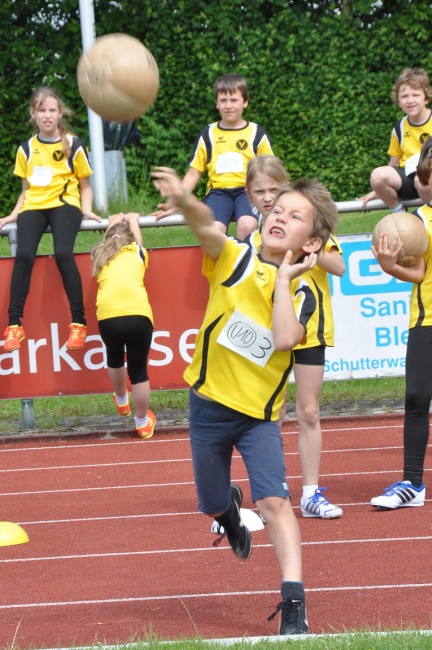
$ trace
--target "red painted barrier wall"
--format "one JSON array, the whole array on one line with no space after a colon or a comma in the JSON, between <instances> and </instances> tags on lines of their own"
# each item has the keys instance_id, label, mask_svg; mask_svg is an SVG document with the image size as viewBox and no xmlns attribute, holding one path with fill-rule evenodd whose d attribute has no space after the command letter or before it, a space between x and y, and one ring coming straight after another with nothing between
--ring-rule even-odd
<instances>
[{"instance_id":1,"label":"red painted barrier wall","mask_svg":"<svg viewBox=\"0 0 432 650\"><path fill-rule=\"evenodd\" d=\"M97 282L91 275L90 254L77 254L76 259L82 276L88 331L87 344L81 351L69 352L64 348L69 334L70 313L68 303L54 258L50 256L38 256L33 269L30 292L26 303L23 321L26 337L19 350L7 354L3 349L3 335L0 340L0 398L25 398L60 395L103 393L112 391L107 375L104 348L99 335L95 312ZM155 319L155 327L149 361L149 374L152 390L184 388L183 371L190 361L193 353L196 333L202 321L208 295L208 284L201 274L202 253L198 246L149 250L149 267L146 273L145 282ZM13 265L13 258L1 258L0 263L0 333L7 325L10 281Z\"/></svg>"}]
</instances>

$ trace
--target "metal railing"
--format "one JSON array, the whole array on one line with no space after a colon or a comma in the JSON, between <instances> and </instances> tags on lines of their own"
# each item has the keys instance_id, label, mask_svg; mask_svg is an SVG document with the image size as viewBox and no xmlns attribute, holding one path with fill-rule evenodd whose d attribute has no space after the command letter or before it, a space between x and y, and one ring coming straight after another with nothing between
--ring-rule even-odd
<instances>
[{"instance_id":1,"label":"metal railing","mask_svg":"<svg viewBox=\"0 0 432 650\"><path fill-rule=\"evenodd\" d=\"M380 200L372 200L365 207L360 200L356 200L343 202L336 202L336 206L339 214L354 212L366 212L387 209L387 205ZM140 228L153 227L160 227L184 225L186 224L184 217L179 214L167 217L159 221L150 216L140 217L139 222ZM22 410L23 428L27 430L34 428L35 420L33 399L22 399ZM11 256L15 257L17 245L17 228L15 223L4 226L0 231L0 237L8 236ZM80 231L99 231L106 230L109 224L108 219L103 219L100 223L93 220L83 220L80 227ZM408 207L422 205L422 201L419 199L410 201L403 201L404 205ZM49 226L45 232L50 232Z\"/></svg>"},{"instance_id":2,"label":"metal railing","mask_svg":"<svg viewBox=\"0 0 432 650\"><path fill-rule=\"evenodd\" d=\"M387 209L386 204L380 200L376 199L371 201L364 207L361 201L357 200L342 202L335 202L339 214L354 212L366 212ZM148 216L140 217L139 222L140 228L151 227L163 227L170 226L185 225L186 223L182 214L170 216L158 221L154 217ZM17 237L16 234L16 223L5 225L0 231L0 236L7 236L10 244L11 255L14 256L16 252ZM92 220L83 220L80 227L80 231L95 231L106 230L108 226L108 219L103 219L100 223ZM418 198L417 200L403 201L403 204L407 207L417 206L422 205L422 201ZM50 232L49 226L45 232Z\"/></svg>"}]
</instances>

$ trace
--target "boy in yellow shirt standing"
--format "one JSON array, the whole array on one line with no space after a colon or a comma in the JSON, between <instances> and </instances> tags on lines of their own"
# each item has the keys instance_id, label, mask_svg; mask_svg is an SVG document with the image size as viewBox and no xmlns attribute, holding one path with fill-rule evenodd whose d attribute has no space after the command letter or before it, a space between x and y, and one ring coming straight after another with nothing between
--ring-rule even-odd
<instances>
[{"instance_id":1,"label":"boy in yellow shirt standing","mask_svg":"<svg viewBox=\"0 0 432 650\"><path fill-rule=\"evenodd\" d=\"M214 84L214 98L222 120L206 126L198 135L190 162L190 167L181 184L186 190L193 191L206 169L209 177L207 186L208 192L203 201L212 209L218 229L225 234L232 219L236 221L237 227L236 232L237 238L242 240L257 228L258 214L251 206L246 194L245 187L246 170L249 161L259 155L273 153L267 134L260 125L248 121L243 118L243 111L249 104L247 81L238 74L226 74L219 78ZM159 210L155 215L160 218L176 212L177 207L166 210Z\"/></svg>"}]
</instances>

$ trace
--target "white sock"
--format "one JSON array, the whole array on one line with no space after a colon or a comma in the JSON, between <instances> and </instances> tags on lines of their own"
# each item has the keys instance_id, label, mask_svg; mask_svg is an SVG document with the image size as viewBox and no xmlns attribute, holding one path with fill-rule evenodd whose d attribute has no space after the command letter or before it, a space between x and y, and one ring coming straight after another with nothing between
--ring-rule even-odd
<instances>
[{"instance_id":1,"label":"white sock","mask_svg":"<svg viewBox=\"0 0 432 650\"><path fill-rule=\"evenodd\" d=\"M393 213L403 211L405 211L405 208L401 202L398 205L393 208L390 208L391 212Z\"/></svg>"},{"instance_id":2,"label":"white sock","mask_svg":"<svg viewBox=\"0 0 432 650\"><path fill-rule=\"evenodd\" d=\"M303 498L308 499L312 497L317 489L318 489L318 485L306 485L308 486L303 486L303 492L302 494Z\"/></svg>"},{"instance_id":3,"label":"white sock","mask_svg":"<svg viewBox=\"0 0 432 650\"><path fill-rule=\"evenodd\" d=\"M118 396L116 393L115 396L116 402L118 406L123 406L127 405L128 401L128 393L126 392L127 393L123 396Z\"/></svg>"},{"instance_id":4,"label":"white sock","mask_svg":"<svg viewBox=\"0 0 432 650\"><path fill-rule=\"evenodd\" d=\"M136 416L135 415L135 420L136 428L139 428L147 426L148 422L148 415L144 418L139 418Z\"/></svg>"}]
</instances>

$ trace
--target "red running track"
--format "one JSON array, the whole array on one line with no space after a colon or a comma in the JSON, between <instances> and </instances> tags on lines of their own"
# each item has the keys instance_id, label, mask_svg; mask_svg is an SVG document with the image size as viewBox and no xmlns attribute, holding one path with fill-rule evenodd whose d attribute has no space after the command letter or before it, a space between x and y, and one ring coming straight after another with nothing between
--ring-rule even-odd
<instances>
[{"instance_id":1,"label":"red running track","mask_svg":"<svg viewBox=\"0 0 432 650\"><path fill-rule=\"evenodd\" d=\"M199 635L206 638L272 635L277 633L277 621L266 621L279 601L280 573L266 530L254 532L254 551L249 561L240 562L225 543L215 550L209 520L197 512L188 439L184 432L143 441L133 438L113 440L24 441L0 445L0 520L21 523L31 539L29 544L0 548L0 648L14 642L22 648L124 641L151 632L165 638ZM376 511L368 503L402 475L402 422L400 417L324 420L324 447L321 470L321 483L328 486L330 499L345 509L341 520L302 519L298 506L302 491L295 425L284 432L287 474L302 533L304 574L311 631L316 633L382 627L430 626L432 594L432 536L430 499L423 508L411 508L390 512ZM233 463L233 478L244 487L246 508L251 506L244 465L236 454ZM432 467L429 453L426 469L426 483Z\"/></svg>"}]
</instances>

